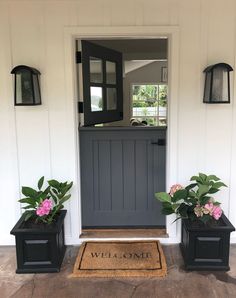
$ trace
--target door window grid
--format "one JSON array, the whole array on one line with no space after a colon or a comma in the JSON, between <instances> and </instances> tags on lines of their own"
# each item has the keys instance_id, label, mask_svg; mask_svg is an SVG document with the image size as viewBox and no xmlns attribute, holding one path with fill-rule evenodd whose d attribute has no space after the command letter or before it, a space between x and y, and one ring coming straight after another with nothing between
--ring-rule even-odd
<instances>
[{"instance_id":1,"label":"door window grid","mask_svg":"<svg viewBox=\"0 0 236 298\"><path fill-rule=\"evenodd\" d=\"M90 57L90 86L91 108L91 112L95 112L109 110L116 110L117 106L117 99L116 92L117 87L116 80L116 63L104 59L100 59L95 57Z\"/></svg>"}]
</instances>

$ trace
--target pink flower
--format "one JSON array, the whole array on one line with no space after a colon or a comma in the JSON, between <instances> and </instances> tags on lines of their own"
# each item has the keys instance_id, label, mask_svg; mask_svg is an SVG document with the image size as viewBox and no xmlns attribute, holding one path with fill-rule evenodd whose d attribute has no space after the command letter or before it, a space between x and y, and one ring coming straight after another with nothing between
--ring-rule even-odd
<instances>
[{"instance_id":1,"label":"pink flower","mask_svg":"<svg viewBox=\"0 0 236 298\"><path fill-rule=\"evenodd\" d=\"M221 207L214 205L210 200L206 205L205 203L204 209L205 209L204 213L214 217L217 221L221 216L222 214L222 210Z\"/></svg>"},{"instance_id":2,"label":"pink flower","mask_svg":"<svg viewBox=\"0 0 236 298\"><path fill-rule=\"evenodd\" d=\"M217 220L221 217L222 213L222 211L221 207L217 206L214 206L212 216Z\"/></svg>"},{"instance_id":3,"label":"pink flower","mask_svg":"<svg viewBox=\"0 0 236 298\"><path fill-rule=\"evenodd\" d=\"M173 184L175 185L171 186L169 194L172 196L173 196L176 191L183 189L183 186L179 184Z\"/></svg>"},{"instance_id":4,"label":"pink flower","mask_svg":"<svg viewBox=\"0 0 236 298\"><path fill-rule=\"evenodd\" d=\"M36 214L41 217L41 216L48 215L50 213L50 209L51 210L53 205L51 200L49 199L45 199L39 206L36 210Z\"/></svg>"},{"instance_id":5,"label":"pink flower","mask_svg":"<svg viewBox=\"0 0 236 298\"><path fill-rule=\"evenodd\" d=\"M49 211L52 207L52 201L49 199L45 199L41 204L41 206L45 208L45 209L49 209Z\"/></svg>"},{"instance_id":6,"label":"pink flower","mask_svg":"<svg viewBox=\"0 0 236 298\"><path fill-rule=\"evenodd\" d=\"M210 214L212 216L213 211L214 207L214 206L212 202L208 202L207 205L206 203L204 207L205 211L204 213L206 214Z\"/></svg>"},{"instance_id":7,"label":"pink flower","mask_svg":"<svg viewBox=\"0 0 236 298\"><path fill-rule=\"evenodd\" d=\"M36 214L41 217L41 216L48 215L50 211L51 210L45 209L42 207L38 207L36 211Z\"/></svg>"}]
</instances>

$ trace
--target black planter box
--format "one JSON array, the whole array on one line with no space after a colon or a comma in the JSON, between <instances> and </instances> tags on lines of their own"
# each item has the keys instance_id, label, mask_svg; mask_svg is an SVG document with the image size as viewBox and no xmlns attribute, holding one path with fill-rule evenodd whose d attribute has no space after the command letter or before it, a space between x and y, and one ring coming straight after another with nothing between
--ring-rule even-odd
<instances>
[{"instance_id":1,"label":"black planter box","mask_svg":"<svg viewBox=\"0 0 236 298\"><path fill-rule=\"evenodd\" d=\"M233 226L224 214L219 220L219 224L214 226L204 226L204 223L200 226L195 225L191 220L185 219L182 220L182 232L180 248L184 259L185 265L186 270L222 270L226 271L230 269L229 264L230 233L236 229Z\"/></svg>"},{"instance_id":2,"label":"black planter box","mask_svg":"<svg viewBox=\"0 0 236 298\"><path fill-rule=\"evenodd\" d=\"M24 219L21 217L14 227L10 233L15 235L16 247L17 264L17 268L16 273L38 273L59 272L64 256L66 248L64 241L64 219L66 215L67 210L61 210L59 215L56 221L50 225L46 225L36 226L32 228L27 228L25 225Z\"/></svg>"}]
</instances>

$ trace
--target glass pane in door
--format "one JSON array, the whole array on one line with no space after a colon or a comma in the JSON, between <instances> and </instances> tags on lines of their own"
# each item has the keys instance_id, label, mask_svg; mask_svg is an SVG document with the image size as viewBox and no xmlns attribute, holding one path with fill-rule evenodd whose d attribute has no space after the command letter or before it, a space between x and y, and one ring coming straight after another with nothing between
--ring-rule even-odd
<instances>
[{"instance_id":1,"label":"glass pane in door","mask_svg":"<svg viewBox=\"0 0 236 298\"><path fill-rule=\"evenodd\" d=\"M109 84L116 84L116 63L108 61L106 61L106 83Z\"/></svg>"},{"instance_id":2,"label":"glass pane in door","mask_svg":"<svg viewBox=\"0 0 236 298\"><path fill-rule=\"evenodd\" d=\"M102 63L102 60L98 58L94 57L90 57L89 59L90 63L89 62L90 68L90 82L93 83L102 83L103 81Z\"/></svg>"},{"instance_id":3,"label":"glass pane in door","mask_svg":"<svg viewBox=\"0 0 236 298\"><path fill-rule=\"evenodd\" d=\"M103 102L102 87L90 87L91 106L91 111L93 112L102 111L103 109Z\"/></svg>"}]
</instances>

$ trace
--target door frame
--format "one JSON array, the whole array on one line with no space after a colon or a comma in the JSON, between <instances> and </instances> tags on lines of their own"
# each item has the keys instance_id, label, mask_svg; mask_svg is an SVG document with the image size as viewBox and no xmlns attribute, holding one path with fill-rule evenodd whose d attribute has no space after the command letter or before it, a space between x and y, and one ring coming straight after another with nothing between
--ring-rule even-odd
<instances>
[{"instance_id":1,"label":"door frame","mask_svg":"<svg viewBox=\"0 0 236 298\"><path fill-rule=\"evenodd\" d=\"M68 118L67 124L69 129L73 134L71 135L72 139L74 155L70 157L75 165L71 175L74 179L74 185L72 193L72 198L67 207L69 212L68 227L69 232L66 236L66 244L79 244L87 239L79 239L82 231L81 200L81 191L80 184L81 178L80 174L79 147L79 139L78 122L77 101L78 97L77 90L75 56L77 39L105 39L148 39L162 37L168 37L168 99L167 139L166 160L166 189L178 182L178 131L179 71L179 26L126 26L118 27L114 26L104 27L64 27L64 37L65 57L64 61L65 73L66 101L67 114ZM180 243L180 222L172 223L175 219L175 215L170 215L166 217L166 227L169 238L160 238L162 243Z\"/></svg>"}]
</instances>

